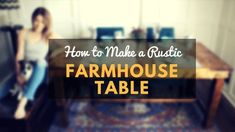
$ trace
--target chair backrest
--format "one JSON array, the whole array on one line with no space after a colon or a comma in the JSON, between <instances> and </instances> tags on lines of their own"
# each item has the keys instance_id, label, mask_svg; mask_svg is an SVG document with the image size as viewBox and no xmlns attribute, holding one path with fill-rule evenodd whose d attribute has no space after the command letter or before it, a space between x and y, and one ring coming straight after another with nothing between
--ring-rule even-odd
<instances>
[{"instance_id":1,"label":"chair backrest","mask_svg":"<svg viewBox=\"0 0 235 132\"><path fill-rule=\"evenodd\" d=\"M0 91L2 90L5 85L5 84L8 80L12 78L12 77L15 73L15 57L13 49L11 35L10 28L6 27L4 28L0 28ZM0 95L2 94L1 92Z\"/></svg>"},{"instance_id":2,"label":"chair backrest","mask_svg":"<svg viewBox=\"0 0 235 132\"><path fill-rule=\"evenodd\" d=\"M169 27L167 28L161 28L159 36L160 40L161 39L165 37L173 39L175 37L174 34L174 28Z\"/></svg>"},{"instance_id":3,"label":"chair backrest","mask_svg":"<svg viewBox=\"0 0 235 132\"><path fill-rule=\"evenodd\" d=\"M154 41L155 38L154 33L154 29L152 27L148 27L147 30L147 32L146 37L148 42L150 42Z\"/></svg>"},{"instance_id":4,"label":"chair backrest","mask_svg":"<svg viewBox=\"0 0 235 132\"><path fill-rule=\"evenodd\" d=\"M107 38L114 39L115 37L115 33L117 32L121 32L124 37L124 29L121 27L99 27L96 29L97 37L97 38L95 39L100 40L103 38Z\"/></svg>"}]
</instances>

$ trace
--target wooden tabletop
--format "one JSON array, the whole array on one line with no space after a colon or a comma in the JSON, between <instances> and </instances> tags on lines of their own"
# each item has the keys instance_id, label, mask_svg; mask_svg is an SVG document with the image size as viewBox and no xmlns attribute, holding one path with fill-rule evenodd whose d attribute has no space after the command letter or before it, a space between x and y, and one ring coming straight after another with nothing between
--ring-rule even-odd
<instances>
[{"instance_id":1,"label":"wooden tabletop","mask_svg":"<svg viewBox=\"0 0 235 132\"><path fill-rule=\"evenodd\" d=\"M196 69L196 74L197 78L204 78L208 79L219 78L228 78L233 70L231 66L225 62L214 53L207 48L201 43L197 43L196 46L196 57L201 66Z\"/></svg>"}]
</instances>

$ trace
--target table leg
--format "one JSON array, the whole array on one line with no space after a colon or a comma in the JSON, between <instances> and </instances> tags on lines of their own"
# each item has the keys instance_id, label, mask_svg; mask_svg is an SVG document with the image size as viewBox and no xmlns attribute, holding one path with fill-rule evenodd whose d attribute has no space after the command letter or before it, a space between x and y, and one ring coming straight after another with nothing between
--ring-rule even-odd
<instances>
[{"instance_id":1,"label":"table leg","mask_svg":"<svg viewBox=\"0 0 235 132\"><path fill-rule=\"evenodd\" d=\"M213 122L214 121L217 110L219 104L221 99L222 91L224 83L224 79L216 79L215 82L213 94L211 97L210 105L205 117L203 124L205 128L206 127L207 128L212 126Z\"/></svg>"}]
</instances>

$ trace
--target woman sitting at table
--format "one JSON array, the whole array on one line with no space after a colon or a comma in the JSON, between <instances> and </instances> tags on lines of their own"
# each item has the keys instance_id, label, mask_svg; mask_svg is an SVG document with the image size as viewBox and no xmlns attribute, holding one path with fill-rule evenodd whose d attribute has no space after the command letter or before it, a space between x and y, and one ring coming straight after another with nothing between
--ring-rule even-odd
<instances>
[{"instance_id":1,"label":"woman sitting at table","mask_svg":"<svg viewBox=\"0 0 235 132\"><path fill-rule=\"evenodd\" d=\"M28 101L28 100L32 101L39 86L43 80L44 78L47 65L46 57L48 52L48 43L49 38L55 37L55 35L51 30L51 16L47 9L43 8L44 7L39 7L33 12L32 17L32 28L30 29L24 29L20 31L18 38L18 49L16 59L16 69L17 81L20 86L22 86L23 92L22 96L19 101L17 108L14 115L16 119L21 119L25 117L26 116L26 112L25 108ZM32 75L30 77L28 81L26 81L24 77L20 74L20 63L18 62L23 61L21 60L28 62L32 65L33 69Z\"/></svg>"}]
</instances>

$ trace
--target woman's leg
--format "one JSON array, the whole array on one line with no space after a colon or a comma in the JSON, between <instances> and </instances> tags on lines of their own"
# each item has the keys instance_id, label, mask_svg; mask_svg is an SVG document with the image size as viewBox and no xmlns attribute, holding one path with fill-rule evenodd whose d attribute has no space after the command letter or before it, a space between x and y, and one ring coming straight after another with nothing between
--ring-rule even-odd
<instances>
[{"instance_id":1,"label":"woman's leg","mask_svg":"<svg viewBox=\"0 0 235 132\"><path fill-rule=\"evenodd\" d=\"M28 101L29 100L25 97L22 97L19 102L19 103L15 112L15 116L14 114L15 119L21 119L25 117L26 116L26 112L25 107Z\"/></svg>"},{"instance_id":2,"label":"woman's leg","mask_svg":"<svg viewBox=\"0 0 235 132\"><path fill-rule=\"evenodd\" d=\"M36 92L39 86L43 80L45 75L46 67L47 66L36 64L34 66L33 72L30 79L26 84L24 88L23 96L20 100L17 108L15 113L15 117L16 119L20 119L24 118L26 114L25 107L26 105L28 100L33 100Z\"/></svg>"}]
</instances>

